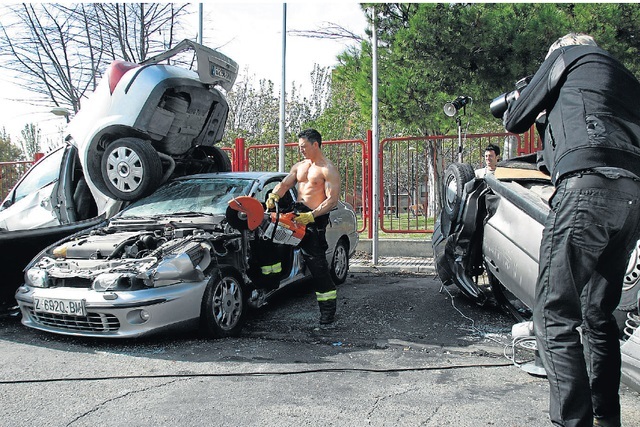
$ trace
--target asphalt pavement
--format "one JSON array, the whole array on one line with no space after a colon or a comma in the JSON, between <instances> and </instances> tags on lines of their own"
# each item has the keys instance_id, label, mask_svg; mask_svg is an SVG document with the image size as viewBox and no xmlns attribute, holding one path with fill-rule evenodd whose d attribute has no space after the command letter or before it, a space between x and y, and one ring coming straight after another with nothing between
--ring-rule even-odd
<instances>
[{"instance_id":1,"label":"asphalt pavement","mask_svg":"<svg viewBox=\"0 0 640 427\"><path fill-rule=\"evenodd\" d=\"M312 291L304 286L294 287L278 295L267 306L253 312L240 338L208 340L194 331L168 332L158 336L129 340L102 340L60 336L26 329L16 318L0 319L0 424L4 426L204 426L369 426L548 427L548 385L546 379L526 373L520 366L532 358L533 352L528 346L516 347L515 358L510 333L513 320L494 305L478 306L463 297L455 288L444 288L432 273L410 271L419 260L386 260L377 267L354 259L348 280L338 288L338 311L336 324L323 329L317 324L318 310ZM640 395L623 385L621 391L623 420L626 427L640 426ZM395 271L380 271L382 265L395 266Z\"/></svg>"}]
</instances>

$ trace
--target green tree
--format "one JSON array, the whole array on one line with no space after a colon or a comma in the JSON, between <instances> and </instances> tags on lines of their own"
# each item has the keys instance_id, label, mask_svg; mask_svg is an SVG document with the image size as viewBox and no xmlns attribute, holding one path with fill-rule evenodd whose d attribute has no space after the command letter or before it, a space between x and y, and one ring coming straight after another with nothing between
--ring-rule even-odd
<instances>
[{"instance_id":1,"label":"green tree","mask_svg":"<svg viewBox=\"0 0 640 427\"><path fill-rule=\"evenodd\" d=\"M23 154L26 159L30 160L34 159L36 153L41 152L42 146L42 142L41 131L37 124L30 123L32 124L26 124L21 132L22 137L21 142L22 150Z\"/></svg>"},{"instance_id":2,"label":"green tree","mask_svg":"<svg viewBox=\"0 0 640 427\"><path fill-rule=\"evenodd\" d=\"M513 89L516 81L535 72L544 58L551 43L559 37L571 31L588 33L594 36L601 46L610 51L634 72L640 71L640 58L638 51L640 40L640 4L577 4L521 3L511 4L451 3L376 3L362 5L370 22L374 22L378 41L378 88L379 116L382 123L393 124L414 134L425 136L456 133L456 122L443 114L443 105L461 94L473 98L473 104L467 108L465 120L471 120L470 133L504 131L501 121L491 117L488 106L495 96ZM364 40L360 50L344 52L335 73L350 82L362 116L371 118L372 54L370 42ZM424 162L418 163L430 177L430 209L439 210L441 166L444 149L438 142L429 142L423 149Z\"/></svg>"},{"instance_id":3,"label":"green tree","mask_svg":"<svg viewBox=\"0 0 640 427\"><path fill-rule=\"evenodd\" d=\"M5 128L4 127L0 133L0 162L10 162L23 160L22 152L20 148L13 144L10 137Z\"/></svg>"},{"instance_id":4,"label":"green tree","mask_svg":"<svg viewBox=\"0 0 640 427\"><path fill-rule=\"evenodd\" d=\"M474 125L485 130L500 130L501 123L490 116L488 106L491 100L499 94L513 89L513 84L522 77L534 73L546 55L549 46L557 38L571 31L588 33L594 36L601 46L611 52L635 73L640 72L640 4L591 3L571 4L527 3L506 4L460 3L447 4L443 3L378 3L362 5L371 22L375 19L379 43L378 50L379 97L380 117L386 121L396 121L424 136L450 132L456 125L441 112L443 104L461 94L473 97ZM371 116L371 45L364 41L360 51L344 52L336 72L349 77L354 87L356 98L364 115Z\"/></svg>"}]
</instances>

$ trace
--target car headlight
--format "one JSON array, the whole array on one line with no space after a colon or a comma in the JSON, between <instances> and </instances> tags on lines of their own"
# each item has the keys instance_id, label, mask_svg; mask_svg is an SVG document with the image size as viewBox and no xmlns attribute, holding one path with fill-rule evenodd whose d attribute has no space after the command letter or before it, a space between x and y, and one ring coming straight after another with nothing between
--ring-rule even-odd
<instances>
[{"instance_id":1,"label":"car headlight","mask_svg":"<svg viewBox=\"0 0 640 427\"><path fill-rule=\"evenodd\" d=\"M92 283L92 289L98 292L113 291L131 291L144 288L144 284L132 274L114 273L104 273L95 277Z\"/></svg>"},{"instance_id":2,"label":"car headlight","mask_svg":"<svg viewBox=\"0 0 640 427\"><path fill-rule=\"evenodd\" d=\"M48 287L48 275L46 271L42 269L38 268L31 268L26 271L25 276L25 282L28 286L41 288Z\"/></svg>"},{"instance_id":3,"label":"car headlight","mask_svg":"<svg viewBox=\"0 0 640 427\"><path fill-rule=\"evenodd\" d=\"M185 253L168 256L159 263L157 267L148 273L147 285L157 287L166 286L187 281L200 281L204 279L204 275L201 268L195 265L189 254Z\"/></svg>"}]
</instances>

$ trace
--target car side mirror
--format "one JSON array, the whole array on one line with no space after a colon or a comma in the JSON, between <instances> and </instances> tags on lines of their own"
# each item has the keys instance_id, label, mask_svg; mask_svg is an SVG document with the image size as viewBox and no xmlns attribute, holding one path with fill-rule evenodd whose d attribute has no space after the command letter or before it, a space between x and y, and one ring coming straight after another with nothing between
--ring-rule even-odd
<instances>
[{"instance_id":1,"label":"car side mirror","mask_svg":"<svg viewBox=\"0 0 640 427\"><path fill-rule=\"evenodd\" d=\"M6 199L2 204L0 207L0 210L3 210L11 206L13 203L11 199Z\"/></svg>"}]
</instances>

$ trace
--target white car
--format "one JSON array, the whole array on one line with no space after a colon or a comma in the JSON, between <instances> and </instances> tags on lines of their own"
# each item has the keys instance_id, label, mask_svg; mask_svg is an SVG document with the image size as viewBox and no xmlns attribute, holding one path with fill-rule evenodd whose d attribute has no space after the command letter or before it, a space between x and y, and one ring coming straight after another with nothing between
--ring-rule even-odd
<instances>
[{"instance_id":1,"label":"white car","mask_svg":"<svg viewBox=\"0 0 640 427\"><path fill-rule=\"evenodd\" d=\"M230 158L216 145L222 138L228 112L228 105L220 89L229 90L236 79L238 67L234 61L219 52L185 39L171 49L140 64L114 61L106 71L95 91L72 120L66 130L66 143L36 163L6 197L0 208L0 253L14 265L7 274L0 289L0 303L13 300L13 293L22 280L21 268L44 247L56 240L114 215L127 203L149 194L162 183L173 177L201 173L231 170ZM193 50L197 60L197 72L181 66L160 63L186 50Z\"/></svg>"}]
</instances>

